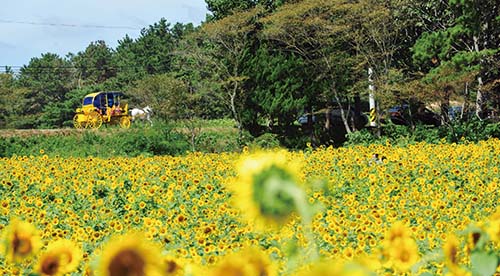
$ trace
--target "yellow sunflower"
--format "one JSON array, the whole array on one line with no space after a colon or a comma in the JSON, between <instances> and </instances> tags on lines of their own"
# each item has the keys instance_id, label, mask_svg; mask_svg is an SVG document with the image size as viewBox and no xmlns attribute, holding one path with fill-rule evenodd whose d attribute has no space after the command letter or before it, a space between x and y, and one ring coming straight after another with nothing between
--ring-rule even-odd
<instances>
[{"instance_id":1,"label":"yellow sunflower","mask_svg":"<svg viewBox=\"0 0 500 276\"><path fill-rule=\"evenodd\" d=\"M245 216L251 223L255 223L258 229L271 229L284 224L290 219L292 214L297 210L297 199L305 199L305 194L298 185L300 167L298 163L287 159L288 152L283 150L272 152L259 152L252 154L245 155L238 161L237 168L238 177L230 187L234 194L233 201L242 211Z\"/></svg>"},{"instance_id":2,"label":"yellow sunflower","mask_svg":"<svg viewBox=\"0 0 500 276\"><path fill-rule=\"evenodd\" d=\"M409 238L405 238L403 239L399 239L393 243L391 247L386 249L388 253L389 258L392 262L394 268L401 272L407 272L412 266L418 262L419 258L418 251L418 247L416 243L413 239Z\"/></svg>"},{"instance_id":3,"label":"yellow sunflower","mask_svg":"<svg viewBox=\"0 0 500 276\"><path fill-rule=\"evenodd\" d=\"M277 275L275 266L263 252L253 247L248 247L237 252L226 256L221 261L221 262L210 271L210 275L217 276L272 276Z\"/></svg>"},{"instance_id":4,"label":"yellow sunflower","mask_svg":"<svg viewBox=\"0 0 500 276\"><path fill-rule=\"evenodd\" d=\"M445 262L447 266L450 270L455 270L458 266L458 257L460 245L460 243L458 239L455 234L449 234L447 238L445 243L443 246L443 251L445 259Z\"/></svg>"},{"instance_id":5,"label":"yellow sunflower","mask_svg":"<svg viewBox=\"0 0 500 276\"><path fill-rule=\"evenodd\" d=\"M180 258L176 258L172 256L165 256L164 258L163 256L164 270L164 275L169 276L177 276L184 275L185 271L186 261Z\"/></svg>"},{"instance_id":6,"label":"yellow sunflower","mask_svg":"<svg viewBox=\"0 0 500 276\"><path fill-rule=\"evenodd\" d=\"M390 229L386 234L384 241L384 243L389 244L395 241L400 238L403 239L411 237L411 230L407 227L406 227L404 223L400 221L397 221L392 225Z\"/></svg>"},{"instance_id":7,"label":"yellow sunflower","mask_svg":"<svg viewBox=\"0 0 500 276\"><path fill-rule=\"evenodd\" d=\"M4 256L7 262L18 262L37 253L42 244L41 242L39 233L35 227L29 223L17 219L13 219L8 227L5 228L0 238L0 254Z\"/></svg>"},{"instance_id":8,"label":"yellow sunflower","mask_svg":"<svg viewBox=\"0 0 500 276\"><path fill-rule=\"evenodd\" d=\"M61 275L75 271L79 265L83 255L81 250L73 241L62 239L49 244L46 250L40 257L37 266L37 271L42 275Z\"/></svg>"},{"instance_id":9,"label":"yellow sunflower","mask_svg":"<svg viewBox=\"0 0 500 276\"><path fill-rule=\"evenodd\" d=\"M489 221L485 229L489 236L491 240L495 243L500 246L500 207L497 207L497 209L495 213L489 218Z\"/></svg>"},{"instance_id":10,"label":"yellow sunflower","mask_svg":"<svg viewBox=\"0 0 500 276\"><path fill-rule=\"evenodd\" d=\"M368 268L361 264L353 262L347 262L339 260L323 260L300 268L297 272L292 275L297 276L366 276L375 275Z\"/></svg>"},{"instance_id":11,"label":"yellow sunflower","mask_svg":"<svg viewBox=\"0 0 500 276\"><path fill-rule=\"evenodd\" d=\"M130 233L113 239L103 248L96 275L107 276L129 276L144 275L163 275L164 270L161 261L160 249L156 245L151 243L144 238L144 236L137 233Z\"/></svg>"},{"instance_id":12,"label":"yellow sunflower","mask_svg":"<svg viewBox=\"0 0 500 276\"><path fill-rule=\"evenodd\" d=\"M396 222L386 234L383 245L383 254L387 259L388 263L395 269L401 272L406 272L417 262L419 258L418 251L418 247L415 241L411 236L411 230L407 227L401 222Z\"/></svg>"}]
</instances>

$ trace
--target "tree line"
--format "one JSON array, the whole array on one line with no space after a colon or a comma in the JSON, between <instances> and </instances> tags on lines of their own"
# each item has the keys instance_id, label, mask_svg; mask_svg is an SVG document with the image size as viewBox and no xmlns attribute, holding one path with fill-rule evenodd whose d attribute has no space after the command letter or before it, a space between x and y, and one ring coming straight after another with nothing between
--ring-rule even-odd
<instances>
[{"instance_id":1,"label":"tree line","mask_svg":"<svg viewBox=\"0 0 500 276\"><path fill-rule=\"evenodd\" d=\"M450 103L460 103L463 113L482 120L495 116L500 107L500 6L496 0L280 0L205 0L210 13L200 26L177 23L173 25L164 19L143 29L137 39L125 36L114 50L103 41L92 42L82 51L62 57L52 53L46 53L34 58L15 75L6 68L6 74L0 74L0 128L37 128L69 126L75 109L85 94L102 90L125 91L133 104L152 106L158 118L165 121L181 119L194 125L201 119L228 117L234 119L240 132L247 131L256 136L266 133L274 133L282 139L303 138L327 144L332 135L351 133L364 126L356 122L356 114L367 111L368 86L373 85L379 115L390 106L417 103L435 106L444 124L449 124ZM305 113L308 118L305 124L297 125L297 118ZM337 122L330 117L332 110L339 110ZM374 72L369 82L368 68ZM326 133L326 138L317 138Z\"/></svg>"}]
</instances>

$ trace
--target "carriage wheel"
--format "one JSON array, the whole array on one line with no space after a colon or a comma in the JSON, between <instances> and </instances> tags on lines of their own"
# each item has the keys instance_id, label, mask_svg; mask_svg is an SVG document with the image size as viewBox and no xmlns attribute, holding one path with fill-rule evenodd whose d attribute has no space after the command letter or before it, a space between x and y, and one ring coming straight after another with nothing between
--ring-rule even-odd
<instances>
[{"instance_id":1,"label":"carriage wheel","mask_svg":"<svg viewBox=\"0 0 500 276\"><path fill-rule=\"evenodd\" d=\"M131 121L129 116L122 116L120 119L120 127L123 128L129 128L131 124Z\"/></svg>"},{"instance_id":2,"label":"carriage wheel","mask_svg":"<svg viewBox=\"0 0 500 276\"><path fill-rule=\"evenodd\" d=\"M97 129L102 125L103 121L102 117L99 113L95 112L93 112L87 115L87 121L86 128L90 128Z\"/></svg>"},{"instance_id":3,"label":"carriage wheel","mask_svg":"<svg viewBox=\"0 0 500 276\"><path fill-rule=\"evenodd\" d=\"M86 123L85 121L83 125L82 123L79 119L81 114L76 114L73 118L73 124L76 129L80 129L84 128L84 124L86 124Z\"/></svg>"}]
</instances>

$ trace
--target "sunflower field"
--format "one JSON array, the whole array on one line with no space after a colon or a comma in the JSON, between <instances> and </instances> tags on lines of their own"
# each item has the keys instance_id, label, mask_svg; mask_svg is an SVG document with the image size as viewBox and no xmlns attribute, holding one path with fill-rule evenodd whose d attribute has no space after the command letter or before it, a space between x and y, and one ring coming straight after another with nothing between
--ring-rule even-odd
<instances>
[{"instance_id":1,"label":"sunflower field","mask_svg":"<svg viewBox=\"0 0 500 276\"><path fill-rule=\"evenodd\" d=\"M177 157L172 156L96 158L62 158L41 150L36 156L17 156L0 160L0 275L328 275L498 275L500 250L500 140L492 139L478 143L444 144L433 145L422 143L404 146L378 145L337 148L320 148L294 152L282 150L211 154L191 153Z\"/></svg>"}]
</instances>

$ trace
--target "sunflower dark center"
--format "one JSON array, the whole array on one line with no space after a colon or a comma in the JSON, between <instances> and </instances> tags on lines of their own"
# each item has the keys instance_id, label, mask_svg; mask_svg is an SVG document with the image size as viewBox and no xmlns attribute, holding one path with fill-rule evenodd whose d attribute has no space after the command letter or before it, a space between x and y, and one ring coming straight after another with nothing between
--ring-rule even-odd
<instances>
[{"instance_id":1,"label":"sunflower dark center","mask_svg":"<svg viewBox=\"0 0 500 276\"><path fill-rule=\"evenodd\" d=\"M14 234L14 238L12 241L12 246L15 254L24 255L25 255L29 254L32 250L31 241L22 237L19 237L18 233L16 233Z\"/></svg>"},{"instance_id":2,"label":"sunflower dark center","mask_svg":"<svg viewBox=\"0 0 500 276\"><path fill-rule=\"evenodd\" d=\"M144 276L145 274L144 268L145 264L144 260L136 251L128 249L130 250L124 250L118 253L111 261L108 267L108 271L110 276Z\"/></svg>"},{"instance_id":3,"label":"sunflower dark center","mask_svg":"<svg viewBox=\"0 0 500 276\"><path fill-rule=\"evenodd\" d=\"M166 272L172 274L178 270L178 266L176 262L174 261L167 261L166 264Z\"/></svg>"},{"instance_id":4,"label":"sunflower dark center","mask_svg":"<svg viewBox=\"0 0 500 276\"><path fill-rule=\"evenodd\" d=\"M54 256L48 256L43 262L41 266L41 270L44 275L56 275L60 267L60 265L59 258L58 258Z\"/></svg>"}]
</instances>

